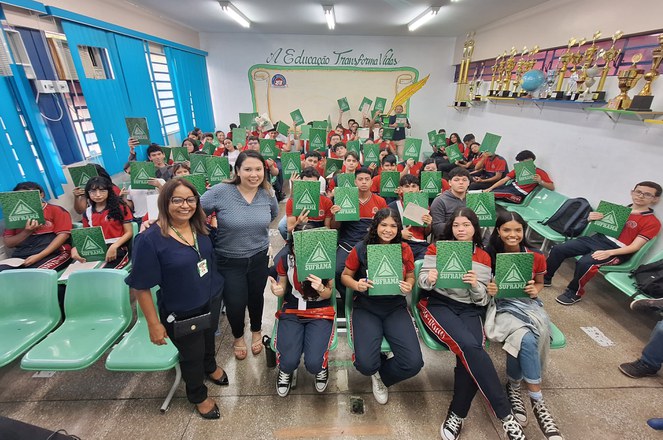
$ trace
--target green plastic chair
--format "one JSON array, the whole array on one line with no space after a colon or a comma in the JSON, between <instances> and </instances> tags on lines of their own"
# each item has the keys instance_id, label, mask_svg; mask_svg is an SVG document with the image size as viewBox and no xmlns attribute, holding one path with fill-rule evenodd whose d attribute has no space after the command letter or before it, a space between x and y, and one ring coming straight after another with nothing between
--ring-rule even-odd
<instances>
[{"instance_id":1,"label":"green plastic chair","mask_svg":"<svg viewBox=\"0 0 663 440\"><path fill-rule=\"evenodd\" d=\"M12 362L54 329L61 322L61 315L58 303L57 286L57 274L54 270L34 269L15 269L2 271L0 275L0 331L0 368Z\"/></svg>"},{"instance_id":2,"label":"green plastic chair","mask_svg":"<svg viewBox=\"0 0 663 440\"><path fill-rule=\"evenodd\" d=\"M149 334L148 325L141 307L137 304L137 321L132 328L112 350L106 360L105 366L109 371L132 372L143 372L166 371L174 368L176 373L174 382L160 409L162 413L167 410L174 394L181 380L181 373L178 350L167 337L165 345L156 345L151 342ZM156 305L156 286L152 291L152 299Z\"/></svg>"},{"instance_id":3,"label":"green plastic chair","mask_svg":"<svg viewBox=\"0 0 663 440\"><path fill-rule=\"evenodd\" d=\"M84 369L95 363L112 344L127 328L131 322L132 312L129 300L129 287L123 282L128 273L123 270L97 269L76 272L71 275L67 286L64 305L66 318L61 326L29 351L21 360L21 368L28 370L68 371Z\"/></svg>"},{"instance_id":4,"label":"green plastic chair","mask_svg":"<svg viewBox=\"0 0 663 440\"><path fill-rule=\"evenodd\" d=\"M618 272L613 272L605 273L604 278L614 286L633 299L644 299L649 298L647 295L640 293L636 286L634 278L632 278L630 272ZM646 261L647 264L662 260L663 260L663 251L662 250Z\"/></svg>"},{"instance_id":5,"label":"green plastic chair","mask_svg":"<svg viewBox=\"0 0 663 440\"><path fill-rule=\"evenodd\" d=\"M527 194L523 201L519 204L515 204L497 199L495 202L506 209L510 210L509 207L526 207L530 205L540 190L545 188L538 186L532 190L529 194ZM512 180L506 183L508 184L514 180Z\"/></svg>"},{"instance_id":6,"label":"green plastic chair","mask_svg":"<svg viewBox=\"0 0 663 440\"><path fill-rule=\"evenodd\" d=\"M637 252L633 254L631 258L625 262L619 265L603 266L599 269L601 273L605 274L613 272L630 272L640 266L641 262L650 249L655 243L658 237L654 237L646 242Z\"/></svg>"},{"instance_id":7,"label":"green plastic chair","mask_svg":"<svg viewBox=\"0 0 663 440\"><path fill-rule=\"evenodd\" d=\"M506 206L507 210L520 214L526 222L541 221L550 218L569 197L555 191L551 191L545 188L541 188L530 201L529 205L515 205L513 204Z\"/></svg>"},{"instance_id":8,"label":"green plastic chair","mask_svg":"<svg viewBox=\"0 0 663 440\"><path fill-rule=\"evenodd\" d=\"M350 348L354 353L354 345L352 335L352 312L354 291L346 286L345 305L345 313L347 325L347 341ZM390 345L384 336L381 345L381 351L383 354L391 351Z\"/></svg>"}]
</instances>

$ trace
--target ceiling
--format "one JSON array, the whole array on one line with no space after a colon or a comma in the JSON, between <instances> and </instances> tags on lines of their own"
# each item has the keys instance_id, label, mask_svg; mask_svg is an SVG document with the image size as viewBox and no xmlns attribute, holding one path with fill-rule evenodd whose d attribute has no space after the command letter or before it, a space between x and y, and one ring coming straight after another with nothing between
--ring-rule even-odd
<instances>
[{"instance_id":1,"label":"ceiling","mask_svg":"<svg viewBox=\"0 0 663 440\"><path fill-rule=\"evenodd\" d=\"M124 0L129 4L200 32L272 34L330 35L457 37L523 10L544 3L549 0L462 0L452 3L448 0L235 0L231 2L253 23L249 29L244 29L223 12L217 0ZM432 5L444 5L436 16L413 33L408 31L407 24ZM334 31L327 28L322 6L333 3L337 23Z\"/></svg>"}]
</instances>

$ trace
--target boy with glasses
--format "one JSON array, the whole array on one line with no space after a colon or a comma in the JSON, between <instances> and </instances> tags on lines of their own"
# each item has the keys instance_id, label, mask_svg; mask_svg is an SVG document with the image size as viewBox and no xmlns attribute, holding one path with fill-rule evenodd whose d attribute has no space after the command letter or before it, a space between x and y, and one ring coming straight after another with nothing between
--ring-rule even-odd
<instances>
[{"instance_id":1,"label":"boy with glasses","mask_svg":"<svg viewBox=\"0 0 663 440\"><path fill-rule=\"evenodd\" d=\"M552 278L563 261L569 257L582 256L576 263L574 275L564 292L556 298L557 302L564 305L571 305L581 300L585 292L585 285L598 271L601 266L621 264L626 261L648 241L654 238L659 232L661 224L654 214L652 208L658 201L662 191L661 186L657 183L649 181L644 181L637 184L631 192L632 203L630 206L632 210L622 231L617 239L612 238L599 233L591 236L584 236L555 245L552 249L547 260L547 272L544 278L544 286L550 286ZM591 212L588 217L589 222L603 219L603 214L596 212Z\"/></svg>"}]
</instances>

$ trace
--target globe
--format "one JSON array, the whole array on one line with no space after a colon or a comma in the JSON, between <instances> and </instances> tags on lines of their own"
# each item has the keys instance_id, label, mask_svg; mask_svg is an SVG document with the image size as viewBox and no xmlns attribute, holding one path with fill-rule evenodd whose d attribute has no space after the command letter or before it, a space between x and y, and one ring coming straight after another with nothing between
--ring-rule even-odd
<instances>
[{"instance_id":1,"label":"globe","mask_svg":"<svg viewBox=\"0 0 663 440\"><path fill-rule=\"evenodd\" d=\"M521 85L522 89L528 92L532 92L539 88L544 83L545 79L544 73L540 70L530 70L522 75Z\"/></svg>"}]
</instances>

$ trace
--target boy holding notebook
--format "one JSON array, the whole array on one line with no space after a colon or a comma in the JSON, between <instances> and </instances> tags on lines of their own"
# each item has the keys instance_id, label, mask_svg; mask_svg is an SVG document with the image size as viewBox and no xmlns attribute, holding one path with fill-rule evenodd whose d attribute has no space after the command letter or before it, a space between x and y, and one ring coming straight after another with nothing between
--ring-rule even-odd
<instances>
[{"instance_id":1,"label":"boy holding notebook","mask_svg":"<svg viewBox=\"0 0 663 440\"><path fill-rule=\"evenodd\" d=\"M532 183L519 183L516 169L512 170L504 177L483 191L488 192L493 191L495 195L495 199L503 200L511 203L520 204L528 194L532 192L537 186L541 186L553 192L555 187L553 182L545 170L535 167L535 173L532 177ZM529 150L523 150L517 154L515 158L518 163L532 162L536 160L535 154ZM509 184L506 183L510 180L514 180Z\"/></svg>"},{"instance_id":2,"label":"boy holding notebook","mask_svg":"<svg viewBox=\"0 0 663 440\"><path fill-rule=\"evenodd\" d=\"M401 234L402 238L410 247L413 253L415 261L423 259L427 251L429 243L425 240L431 231L432 218L428 212L420 218L425 226L404 226ZM392 202L388 205L393 211L398 213L402 220L404 216L403 214L406 207L404 200L407 193L420 193L420 182L418 177L410 174L407 174L401 177L398 190L399 199Z\"/></svg>"}]
</instances>

